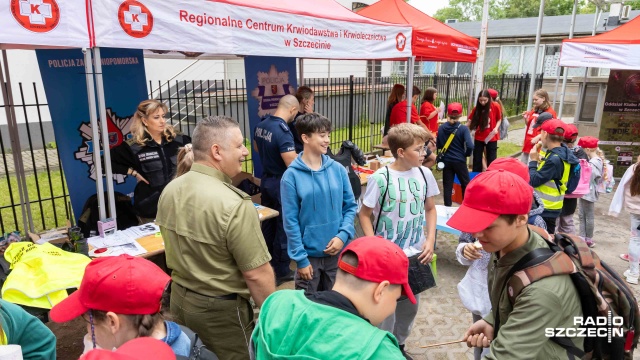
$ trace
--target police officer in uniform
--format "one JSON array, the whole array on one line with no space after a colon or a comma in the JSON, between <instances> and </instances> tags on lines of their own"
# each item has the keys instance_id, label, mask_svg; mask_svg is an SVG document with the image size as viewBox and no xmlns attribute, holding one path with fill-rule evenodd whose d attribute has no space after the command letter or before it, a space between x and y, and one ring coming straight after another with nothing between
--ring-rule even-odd
<instances>
[{"instance_id":1,"label":"police officer in uniform","mask_svg":"<svg viewBox=\"0 0 640 360\"><path fill-rule=\"evenodd\" d=\"M113 172L119 174L134 176L138 182L134 191L134 207L142 224L155 219L159 197L166 185L174 178L177 165L177 155L180 148L191 142L191 138L185 135L176 134L172 126L166 122L165 116L167 111L166 105L156 100L145 100L138 105L131 127L132 138L123 142L112 150L111 160Z\"/></svg>"},{"instance_id":2,"label":"police officer in uniform","mask_svg":"<svg viewBox=\"0 0 640 360\"><path fill-rule=\"evenodd\" d=\"M254 128L253 147L258 154L263 167L263 173L261 181L261 193L262 205L276 210L282 215L282 210L280 192L280 182L283 174L289 165L293 162L297 155L295 151L293 135L290 130L289 125L298 113L299 101L292 95L286 95L280 99L277 109L273 115L268 115ZM271 262L276 276L276 284L280 285L284 282L293 280L294 273L290 268L290 259L287 252L287 239L284 230L282 216L262 222L262 231L272 258Z\"/></svg>"}]
</instances>

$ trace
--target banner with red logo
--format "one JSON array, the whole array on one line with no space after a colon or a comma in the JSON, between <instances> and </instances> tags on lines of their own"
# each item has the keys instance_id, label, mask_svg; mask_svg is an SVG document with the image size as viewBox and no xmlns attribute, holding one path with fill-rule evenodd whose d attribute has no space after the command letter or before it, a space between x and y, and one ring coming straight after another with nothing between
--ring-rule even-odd
<instances>
[{"instance_id":1,"label":"banner with red logo","mask_svg":"<svg viewBox=\"0 0 640 360\"><path fill-rule=\"evenodd\" d=\"M243 6L214 1L192 1L102 0L93 2L94 33L96 46L149 49L161 52L171 51L188 52L196 57L198 53L295 57L302 58L378 59L408 58L411 54L411 26L388 24L362 17L349 11L333 1L321 0L307 3L302 1L287 1L294 9L268 9L269 4L265 2L262 7L256 7L256 1L249 1ZM319 11L314 17L312 7L326 6L331 7L332 11Z\"/></svg>"},{"instance_id":2,"label":"banner with red logo","mask_svg":"<svg viewBox=\"0 0 640 360\"><path fill-rule=\"evenodd\" d=\"M96 193L96 177L93 156L96 145L92 137L92 130L90 122L83 52L79 49L54 50L36 50L37 57L50 112L58 151L70 195L75 218L79 219L86 199ZM102 48L101 54L110 149L131 138L130 129L132 118L139 102L148 98L143 54L142 50L126 49ZM113 174L114 190L126 194L132 193L136 183L136 179L119 174Z\"/></svg>"},{"instance_id":3,"label":"banner with red logo","mask_svg":"<svg viewBox=\"0 0 640 360\"><path fill-rule=\"evenodd\" d=\"M44 46L89 47L90 40L87 17L88 12L85 0L4 0L0 6L0 46L10 48L12 43L21 46L27 45Z\"/></svg>"}]
</instances>

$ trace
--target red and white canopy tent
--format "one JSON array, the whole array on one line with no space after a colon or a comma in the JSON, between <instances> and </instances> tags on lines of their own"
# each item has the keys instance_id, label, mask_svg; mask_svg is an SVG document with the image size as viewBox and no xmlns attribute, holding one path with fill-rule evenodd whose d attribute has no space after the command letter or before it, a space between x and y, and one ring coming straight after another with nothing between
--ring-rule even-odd
<instances>
[{"instance_id":1,"label":"red and white canopy tent","mask_svg":"<svg viewBox=\"0 0 640 360\"><path fill-rule=\"evenodd\" d=\"M0 90L3 94L3 98L12 147L14 154L20 154L21 150L16 119L13 107L13 98L8 60L6 50L11 49L71 48L90 48L90 23L89 8L84 0L72 0L68 1L52 0L15 0L3 2L0 6L0 23L2 27L0 34L0 47L3 59L4 69L0 69ZM34 230L32 221L27 222L27 215L31 221L31 212L24 173L24 168L21 156L13 156L22 211L23 225L25 229ZM85 61L88 88L91 95L94 89L91 62ZM91 120L95 138L98 138L98 128L94 105ZM89 99L90 108L95 104L90 94ZM100 165L100 161L95 158L94 163Z\"/></svg>"},{"instance_id":2,"label":"red and white canopy tent","mask_svg":"<svg viewBox=\"0 0 640 360\"><path fill-rule=\"evenodd\" d=\"M640 69L640 20L639 16L625 24L605 33L589 37L581 38L567 39L563 40L560 61L560 66L573 67L590 67L635 70Z\"/></svg>"},{"instance_id":3,"label":"red and white canopy tent","mask_svg":"<svg viewBox=\"0 0 640 360\"><path fill-rule=\"evenodd\" d=\"M476 64L477 52L479 44L479 40L456 30L440 22L410 5L403 0L381 0L360 10L358 14L381 21L393 23L410 25L413 29L413 35L411 39L412 53L413 57L408 68L409 75L407 89L413 88L413 60L424 61L469 62ZM408 102L407 121L410 117L410 102Z\"/></svg>"},{"instance_id":4,"label":"red and white canopy tent","mask_svg":"<svg viewBox=\"0 0 640 360\"><path fill-rule=\"evenodd\" d=\"M342 59L403 59L412 58L411 41L412 28L406 25L385 23L358 15L332 0L314 0L312 4L296 0L237 0L181 1L88 0L92 10L91 44L95 53L97 90L99 104L104 104L104 97L100 64L100 47L113 47L152 50L157 53L175 52L201 53L207 57L232 55L251 56L281 56L303 58ZM111 217L115 217L112 182L107 182ZM107 177L111 174L108 147L104 151ZM105 118L104 106L100 106L101 118Z\"/></svg>"},{"instance_id":5,"label":"red and white canopy tent","mask_svg":"<svg viewBox=\"0 0 640 360\"><path fill-rule=\"evenodd\" d=\"M413 35L411 41L412 53L418 61L476 62L479 39L469 36L442 23L410 5L403 0L381 0L358 11L358 14L369 18L392 23L410 25L413 29Z\"/></svg>"}]
</instances>

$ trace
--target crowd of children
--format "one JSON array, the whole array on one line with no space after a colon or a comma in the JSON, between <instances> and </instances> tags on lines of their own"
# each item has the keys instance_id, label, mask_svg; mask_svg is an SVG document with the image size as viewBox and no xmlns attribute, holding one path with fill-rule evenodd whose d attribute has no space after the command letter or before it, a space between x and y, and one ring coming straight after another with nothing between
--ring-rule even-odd
<instances>
[{"instance_id":1,"label":"crowd of children","mask_svg":"<svg viewBox=\"0 0 640 360\"><path fill-rule=\"evenodd\" d=\"M441 121L436 107L437 89L425 89L419 114L414 105L422 91L415 86L412 91L410 124L406 122L408 108L403 86L396 84L390 95L384 133L394 161L373 173L361 198L356 200L345 168L327 155L332 127L329 119L313 111L313 91L305 86L296 96L283 97L277 111L255 128L255 147L266 169L261 192L282 215L274 223L262 225L278 284L289 279L289 258L295 265L295 290L274 291L261 304L259 319L250 339L245 339L251 359L308 358L412 359L405 346L420 306L420 294L412 292L412 262L430 265L435 251L437 213L434 198L441 193L432 170L424 165L432 154L427 145L435 138L437 169L442 171L444 204L451 207L454 176L460 181L463 201L447 224L461 232L455 258L469 269L458 286L459 297L472 314L473 323L463 337L470 347L475 347L474 359L513 359L516 354L530 354L537 359L566 359L570 349L584 349L579 337L563 344L546 338L544 328L573 327L573 319L582 315L581 300L568 274L545 277L523 287L514 303L505 288L513 269L533 252L550 249L547 240L556 232L579 235L590 248L594 246L594 209L607 168L596 137L578 136L578 128L559 119L550 106L547 92L539 88L533 96L534 109L525 113L525 135L522 158L496 158L505 109L494 89L481 90L465 126L460 120L464 112L461 103L449 103ZM51 320L62 323L81 316L87 323L84 359L102 358L108 349L125 356L143 348L156 353L156 359L192 358L218 359L190 329L171 321L169 312L186 311L168 291L190 290L171 286L171 278L150 261L126 256L95 259L86 268L80 289L51 309ZM640 276L640 159L629 168L621 180L609 212L616 217L624 206L631 215L629 269L624 273L627 283L637 284ZM46 360L56 351L34 337L15 330L4 314L28 319L10 304L0 303L4 344L21 334L25 349ZM179 151L176 178L189 172L194 161L194 150L189 144ZM585 191L578 195L573 184L584 171ZM29 325L37 338L45 339L51 332ZM473 154L473 171L480 173L471 182L467 158ZM354 224L357 216L365 236L357 239ZM579 219L577 232L572 219L577 210ZM186 314L173 314L180 320Z\"/></svg>"}]
</instances>

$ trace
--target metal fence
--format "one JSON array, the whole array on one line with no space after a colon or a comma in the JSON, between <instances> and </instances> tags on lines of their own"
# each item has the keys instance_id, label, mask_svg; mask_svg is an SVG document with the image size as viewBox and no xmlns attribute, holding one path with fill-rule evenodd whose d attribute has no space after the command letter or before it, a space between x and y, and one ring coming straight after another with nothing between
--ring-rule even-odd
<instances>
[{"instance_id":1,"label":"metal fence","mask_svg":"<svg viewBox=\"0 0 640 360\"><path fill-rule=\"evenodd\" d=\"M0 112L7 106L21 116L20 128L22 143L22 152L18 154L11 153L6 126L0 126L0 147L2 158L0 166L0 232L6 232L28 227L21 223L22 215L13 165L13 156L21 155L27 172L26 178L31 212L27 217L36 231L61 226L71 215L68 192L57 152L50 122L43 120L42 114L48 112L47 104L39 102L35 84L28 85L19 84L19 95L14 105L0 105ZM315 111L328 117L332 123L331 148L338 148L344 140L352 140L365 152L372 151L372 146L381 142L381 132L386 112L387 96L395 83L406 84L406 77L351 77L342 78L321 78L305 79L305 84L315 91ZM226 115L238 120L248 148L250 133L246 86L244 80L194 80L196 81L149 82L150 97L163 101L169 108L168 120L178 131L191 135L198 119L211 115ZM439 92L439 100L445 103L460 102L468 110L472 79L468 76L444 75L415 76L414 84L423 90L434 86ZM486 76L485 85L499 91L508 115L520 113L526 107L530 79L529 75ZM253 169L250 156L245 162L243 170L250 173ZM537 76L536 87L542 86L542 76ZM29 91L26 97L36 101L25 103L25 95Z\"/></svg>"}]
</instances>

